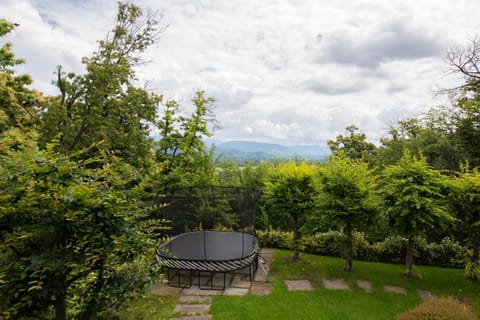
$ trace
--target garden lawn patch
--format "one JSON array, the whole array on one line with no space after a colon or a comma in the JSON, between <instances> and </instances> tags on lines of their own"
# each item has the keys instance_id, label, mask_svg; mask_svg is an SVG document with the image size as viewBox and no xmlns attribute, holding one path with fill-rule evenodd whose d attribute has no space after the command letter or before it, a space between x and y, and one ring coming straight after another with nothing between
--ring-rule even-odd
<instances>
[{"instance_id":1,"label":"garden lawn patch","mask_svg":"<svg viewBox=\"0 0 480 320\"><path fill-rule=\"evenodd\" d=\"M296 319L355 320L362 319L395 320L397 315L418 305L423 301L417 290L427 291L436 296L456 295L464 297L473 304L477 312L480 310L480 294L477 283L473 283L464 279L463 270L431 267L417 267L415 271L421 278L409 279L403 276L404 266L400 265L355 261L353 271L349 273L343 271L344 259L305 254L301 254L299 263L283 259L292 253L284 250L275 250L271 266L270 281L273 286L271 295L257 295L250 293L243 297L215 296L210 311L214 319ZM288 291L284 280L310 280L315 291ZM322 279L338 279L343 278L351 290L328 290L323 286ZM405 288L406 294L393 294L384 291L384 285L388 285ZM361 287L359 280L370 283L370 292Z\"/></svg>"}]
</instances>

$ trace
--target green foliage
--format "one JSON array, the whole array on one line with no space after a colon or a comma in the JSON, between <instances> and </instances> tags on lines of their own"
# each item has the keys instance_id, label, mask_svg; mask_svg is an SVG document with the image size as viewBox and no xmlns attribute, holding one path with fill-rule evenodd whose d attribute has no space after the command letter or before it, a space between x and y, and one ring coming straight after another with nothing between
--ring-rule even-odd
<instances>
[{"instance_id":1,"label":"green foliage","mask_svg":"<svg viewBox=\"0 0 480 320\"><path fill-rule=\"evenodd\" d=\"M450 194L451 206L457 217L461 223L463 229L467 231L467 236L472 247L472 253L470 256L470 261L467 265L466 272L466 276L473 280L480 280L480 275L477 270L480 263L480 174L477 168L471 170L465 165L462 172L456 177L452 179L452 191Z\"/></svg>"},{"instance_id":2,"label":"green foliage","mask_svg":"<svg viewBox=\"0 0 480 320\"><path fill-rule=\"evenodd\" d=\"M350 125L345 128L346 132L346 135L338 135L335 141L331 140L328 140L327 143L331 150L333 155L337 155L341 153L346 157L350 159L355 159L359 160L362 159L366 161L370 161L374 156L376 150L376 146L372 143L366 142L366 135L363 133L355 133L359 129L354 125Z\"/></svg>"},{"instance_id":3,"label":"green foliage","mask_svg":"<svg viewBox=\"0 0 480 320\"><path fill-rule=\"evenodd\" d=\"M428 242L423 238L415 238L414 254L417 264L423 265L459 268L463 268L465 264L465 259L467 255L467 249L452 239L447 237L438 242ZM358 232L352 232L353 256L357 259L363 261L381 262L401 264L404 260L407 244L407 239L400 236L390 236L379 242L370 242L365 239L365 234ZM309 235L303 235L299 240L299 246L303 252L327 256L344 257L346 253L347 236L342 232L330 230L326 232L320 232ZM266 230L257 230L257 235L261 246L283 249L291 248L293 243L293 232L283 231L272 229Z\"/></svg>"},{"instance_id":4,"label":"green foliage","mask_svg":"<svg viewBox=\"0 0 480 320\"><path fill-rule=\"evenodd\" d=\"M84 160L81 153L66 156L56 153L52 144L45 150L39 150L36 144L30 141L19 150L8 151L0 156L0 290L3 298L0 304L0 312L10 318L32 317L37 318L53 318L55 313L57 319L62 319L66 309L69 316L87 319L93 319L103 310L120 306L132 291L141 289L148 279L149 271L131 267L152 243L140 228L145 228L144 222L137 225L137 220L143 218L142 205L138 201L141 190L137 188L140 178L134 169L115 158L103 156Z\"/></svg>"},{"instance_id":5,"label":"green foliage","mask_svg":"<svg viewBox=\"0 0 480 320\"><path fill-rule=\"evenodd\" d=\"M465 277L470 280L479 280L480 278L480 264L472 261L470 261L466 263L465 268Z\"/></svg>"},{"instance_id":6,"label":"green foliage","mask_svg":"<svg viewBox=\"0 0 480 320\"><path fill-rule=\"evenodd\" d=\"M266 230L256 230L256 234L259 240L260 247L267 247L283 249L288 249L293 247L293 231L283 231L276 229L268 229Z\"/></svg>"},{"instance_id":7,"label":"green foliage","mask_svg":"<svg viewBox=\"0 0 480 320\"><path fill-rule=\"evenodd\" d=\"M320 168L319 177L319 187L320 191L319 202L319 211L330 220L339 222L347 237L345 244L346 248L346 261L345 270L350 272L352 268L353 246L353 238L352 234L354 230L362 231L369 225L374 223L378 214L378 201L375 195L374 191L376 187L375 177L369 169L367 163L345 158L341 156L332 156L331 161Z\"/></svg>"},{"instance_id":8,"label":"green foliage","mask_svg":"<svg viewBox=\"0 0 480 320\"><path fill-rule=\"evenodd\" d=\"M467 90L461 93L456 102L454 109L456 113L455 124L456 129L454 137L459 145L460 152L463 156L463 160L468 160L473 167L480 167L480 128L479 124L480 116L480 85L477 78L475 80L475 85L469 86Z\"/></svg>"},{"instance_id":9,"label":"green foliage","mask_svg":"<svg viewBox=\"0 0 480 320\"><path fill-rule=\"evenodd\" d=\"M209 137L213 134L208 129L208 124L217 125L213 112L215 106L213 97L206 97L204 91L197 91L192 101L195 108L194 112L189 116L181 116L179 113L179 106L177 102L172 100L168 101L165 106L162 118L157 122L160 138L156 145L156 161L165 163L158 177L157 187L159 190L185 186L211 185L214 174L214 168L212 163L213 155L213 149L209 153L206 148L202 139L204 137Z\"/></svg>"},{"instance_id":10,"label":"green foliage","mask_svg":"<svg viewBox=\"0 0 480 320\"><path fill-rule=\"evenodd\" d=\"M404 312L395 319L399 320L477 320L477 317L469 306L451 297L434 297L425 301L414 309Z\"/></svg>"},{"instance_id":11,"label":"green foliage","mask_svg":"<svg viewBox=\"0 0 480 320\"><path fill-rule=\"evenodd\" d=\"M153 42L158 33L156 20L151 15L144 18L141 10L133 4L119 3L116 25L106 39L99 42L99 48L91 57L82 59L87 71L84 75L66 74L58 66L56 85L60 92L60 96L49 98L46 111L42 114L41 137L40 142L44 145L58 138L59 142L57 150L66 154L95 145L86 157L92 156L100 151L116 155L135 167L146 166L153 142L148 137L150 124L154 122L158 104L161 100L160 96L149 93L143 88L137 87L134 67L142 62L140 56Z\"/></svg>"},{"instance_id":12,"label":"green foliage","mask_svg":"<svg viewBox=\"0 0 480 320\"><path fill-rule=\"evenodd\" d=\"M271 168L269 179L266 184L265 197L266 205L268 209L269 215L273 216L277 215L282 221L286 218L291 219L294 237L292 249L294 253L294 259L298 258L299 249L298 245L299 233L299 229L307 217L313 212L315 205L315 199L316 191L313 184L313 178L316 168L303 162L299 164L292 162L287 162Z\"/></svg>"},{"instance_id":13,"label":"green foliage","mask_svg":"<svg viewBox=\"0 0 480 320\"><path fill-rule=\"evenodd\" d=\"M383 183L382 193L383 193L387 214L389 220L398 234L408 238L406 257L406 274L412 277L413 253L414 237L429 234L434 228L444 228L446 224L453 221L453 217L448 213L444 200L444 195L447 184L445 178L437 171L432 169L428 166L425 158L412 156L411 156L407 149L397 165L388 166L385 170L382 177Z\"/></svg>"},{"instance_id":14,"label":"green foliage","mask_svg":"<svg viewBox=\"0 0 480 320\"><path fill-rule=\"evenodd\" d=\"M40 93L28 88L32 81L29 75L15 75L15 71L14 67L25 62L21 59L16 59L11 48L11 43L5 43L0 49L0 135L11 128L19 128L24 130L32 126L36 118L42 98ZM0 18L0 38L13 31L15 27L12 23Z\"/></svg>"}]
</instances>

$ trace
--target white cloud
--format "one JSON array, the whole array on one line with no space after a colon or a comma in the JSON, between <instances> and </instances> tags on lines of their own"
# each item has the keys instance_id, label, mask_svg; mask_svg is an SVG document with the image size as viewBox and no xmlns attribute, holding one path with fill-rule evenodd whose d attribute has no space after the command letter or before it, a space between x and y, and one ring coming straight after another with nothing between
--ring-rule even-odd
<instances>
[{"instance_id":1,"label":"white cloud","mask_svg":"<svg viewBox=\"0 0 480 320\"><path fill-rule=\"evenodd\" d=\"M216 113L223 128L214 132L219 139L246 139L286 143L319 143L343 133L346 125L355 124L372 140L378 140L391 122L407 116L415 116L444 101L435 99L434 89L457 86L458 79L444 74L449 69L442 57L452 40L463 42L480 31L480 5L474 1L402 0L357 0L345 2L320 0L291 1L285 0L254 1L172 0L139 0L138 4L151 12L158 11L163 17L161 23L170 25L144 57L153 62L138 69L140 81L151 81L150 89L169 98L179 99L187 113L193 92L200 89L216 98L218 107ZM48 93L57 92L50 84L56 66L62 64L66 71L82 72L81 57L90 55L96 49L96 41L103 38L112 27L116 11L116 1L3 0L0 4L0 11L4 17L21 24L7 40L12 42L17 56L26 58L27 62L19 71L32 74L37 88Z\"/></svg>"}]
</instances>

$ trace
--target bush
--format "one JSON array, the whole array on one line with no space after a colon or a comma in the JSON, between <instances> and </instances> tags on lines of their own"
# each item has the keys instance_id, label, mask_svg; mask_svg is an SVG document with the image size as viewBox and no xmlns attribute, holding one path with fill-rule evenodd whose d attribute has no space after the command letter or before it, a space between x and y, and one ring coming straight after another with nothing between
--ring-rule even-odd
<instances>
[{"instance_id":1,"label":"bush","mask_svg":"<svg viewBox=\"0 0 480 320\"><path fill-rule=\"evenodd\" d=\"M468 262L465 267L465 277L470 280L480 280L480 265L477 263L472 262Z\"/></svg>"},{"instance_id":2,"label":"bush","mask_svg":"<svg viewBox=\"0 0 480 320\"><path fill-rule=\"evenodd\" d=\"M259 243L261 247L270 247L282 249L288 249L292 248L293 244L293 232L288 232L271 229L267 230L257 230L256 233L259 239Z\"/></svg>"},{"instance_id":3,"label":"bush","mask_svg":"<svg viewBox=\"0 0 480 320\"><path fill-rule=\"evenodd\" d=\"M343 233L336 231L329 231L324 233L318 233L308 236L302 237L301 242L303 244L305 252L312 253L321 255L334 256L340 256L344 255L345 251L347 237Z\"/></svg>"},{"instance_id":4,"label":"bush","mask_svg":"<svg viewBox=\"0 0 480 320\"><path fill-rule=\"evenodd\" d=\"M399 315L396 320L478 320L477 316L473 312L469 306L451 297L440 297L438 298L432 298L425 301L415 308Z\"/></svg>"},{"instance_id":5,"label":"bush","mask_svg":"<svg viewBox=\"0 0 480 320\"><path fill-rule=\"evenodd\" d=\"M422 265L461 268L465 267L465 259L467 250L457 242L449 238L445 238L439 243L429 243L423 238L417 238L415 241L415 264ZM407 239L399 236L390 236L381 242L370 244L365 238L363 233L358 232L353 232L354 258L365 261L395 263L400 264L404 263ZM345 257L346 237L342 232L329 230L331 231L303 236L300 240L300 246L301 250L307 253L330 256L341 257ZM275 230L257 231L257 232L261 246L268 247L273 247L283 249L290 249L293 242L293 233Z\"/></svg>"}]
</instances>

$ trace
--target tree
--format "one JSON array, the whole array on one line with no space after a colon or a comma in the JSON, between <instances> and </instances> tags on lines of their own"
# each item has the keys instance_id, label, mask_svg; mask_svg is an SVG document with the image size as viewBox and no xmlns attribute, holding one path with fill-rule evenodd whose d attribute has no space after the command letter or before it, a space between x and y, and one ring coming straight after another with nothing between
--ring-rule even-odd
<instances>
[{"instance_id":1,"label":"tree","mask_svg":"<svg viewBox=\"0 0 480 320\"><path fill-rule=\"evenodd\" d=\"M328 140L327 143L331 150L334 155L342 151L346 157L353 159L361 159L368 160L372 158L375 152L376 148L374 144L366 141L366 135L363 133L356 133L359 129L354 125L350 125L345 128L346 132L346 135L338 135L335 141L331 140Z\"/></svg>"},{"instance_id":2,"label":"tree","mask_svg":"<svg viewBox=\"0 0 480 320\"><path fill-rule=\"evenodd\" d=\"M462 74L467 80L465 84L455 89L466 90L468 91L472 89L477 91L480 80L480 37L476 37L471 41L469 46L452 45L447 53L447 60L450 65L453 72Z\"/></svg>"},{"instance_id":3,"label":"tree","mask_svg":"<svg viewBox=\"0 0 480 320\"><path fill-rule=\"evenodd\" d=\"M29 76L15 76L14 66L21 62L13 57L8 44L0 49L0 100L2 107L0 114L0 294L0 318L4 317L16 319L64 319L68 317L82 319L112 318L110 312L121 306L128 298L131 293L142 289L149 278L151 263L140 263L147 247L154 245L147 235L150 229L145 207L139 200L143 198L142 180L137 170L123 161L95 139L88 142L90 148L66 151L65 137L69 126L60 122L59 135L51 135L50 144L42 133L43 142L39 145L36 123L39 107L44 102L51 107L41 116L53 116L56 105L51 104L55 99L43 101L41 95L26 87L30 82ZM1 36L14 27L1 19L0 30ZM134 15L135 6L119 6ZM72 108L83 104L75 97ZM68 88L65 92L71 93L78 89ZM95 64L88 64L93 70ZM74 83L66 81L66 86ZM134 102L127 99L124 103ZM72 122L72 129L77 124Z\"/></svg>"},{"instance_id":4,"label":"tree","mask_svg":"<svg viewBox=\"0 0 480 320\"><path fill-rule=\"evenodd\" d=\"M398 162L403 155L404 151L407 150L412 154L423 154L430 165L437 169L444 170L457 170L462 156L459 146L454 136L455 128L453 121L454 113L448 108L433 108L419 118L412 118L401 120L396 124L391 126L389 130L390 137L381 139L381 147L378 148L375 161L378 168Z\"/></svg>"},{"instance_id":5,"label":"tree","mask_svg":"<svg viewBox=\"0 0 480 320\"><path fill-rule=\"evenodd\" d=\"M452 204L452 209L456 214L456 218L461 222L462 228L468 232L468 237L472 246L472 253L469 261L466 265L465 273L467 278L473 280L480 280L480 173L477 168L470 170L466 164L458 177L453 178L453 192L450 193Z\"/></svg>"},{"instance_id":6,"label":"tree","mask_svg":"<svg viewBox=\"0 0 480 320\"><path fill-rule=\"evenodd\" d=\"M214 176L214 169L212 161L214 150L208 151L203 141L203 137L210 137L212 134L208 126L212 125L216 127L217 123L213 112L215 107L214 98L205 96L205 92L197 91L192 101L194 106L194 110L190 116L184 116L179 114L179 105L175 100L167 101L162 118L156 123L159 130L160 137L156 147L156 160L160 163L165 163L159 179L159 189L190 185L207 185L212 183Z\"/></svg>"},{"instance_id":7,"label":"tree","mask_svg":"<svg viewBox=\"0 0 480 320\"><path fill-rule=\"evenodd\" d=\"M316 192L313 183L313 176L315 172L315 168L305 163L296 164L295 162L287 162L279 165L273 168L267 181L265 194L268 211L272 214L276 213L283 217L291 218L294 236L293 251L293 259L297 260L299 256L299 230L305 218L313 212Z\"/></svg>"},{"instance_id":8,"label":"tree","mask_svg":"<svg viewBox=\"0 0 480 320\"><path fill-rule=\"evenodd\" d=\"M158 23L153 16L144 17L141 9L130 3L119 3L115 26L105 39L99 42L99 49L89 58L82 59L87 71L84 75L66 74L58 66L56 83L61 95L49 99L46 111L42 117L41 137L40 142L44 145L58 138L59 142L57 149L66 154L95 145L92 154L102 150L119 157L136 167L146 166L152 145L149 137L149 124L153 124L161 97L135 86L136 77L134 68L143 62L140 56L155 40L156 36L164 29L157 29Z\"/></svg>"},{"instance_id":9,"label":"tree","mask_svg":"<svg viewBox=\"0 0 480 320\"><path fill-rule=\"evenodd\" d=\"M27 129L33 125L36 119L42 97L40 93L27 87L32 81L30 75L15 75L15 66L22 64L25 60L16 58L11 48L11 43L5 43L0 49L0 103L1 107L0 112L0 134L1 134L12 128ZM0 38L14 30L15 26L14 24L0 18Z\"/></svg>"},{"instance_id":10,"label":"tree","mask_svg":"<svg viewBox=\"0 0 480 320\"><path fill-rule=\"evenodd\" d=\"M83 160L81 152L68 156L55 153L53 145L47 145L47 150L39 150L37 144L30 140L19 149L4 153L0 159L0 290L2 298L0 312L14 318L45 318L66 319L67 315L81 319L96 318L104 308L114 308L134 290L143 288L145 277L141 270L133 270L132 263L145 251L146 237L138 224L145 215L138 200L137 186L140 180L134 169L109 155ZM53 305L55 316L49 313Z\"/></svg>"},{"instance_id":11,"label":"tree","mask_svg":"<svg viewBox=\"0 0 480 320\"><path fill-rule=\"evenodd\" d=\"M382 187L381 192L383 193L387 216L388 219L398 234L407 238L407 244L405 261L406 269L405 275L409 277L413 277L413 249L415 237L425 235L435 228L444 228L446 224L453 221L453 217L448 213L444 197L447 185L444 177L437 171L428 166L426 159L422 156L417 157L411 155L409 151L405 150L403 156L396 165L387 166L384 171L382 177Z\"/></svg>"},{"instance_id":12,"label":"tree","mask_svg":"<svg viewBox=\"0 0 480 320\"><path fill-rule=\"evenodd\" d=\"M455 113L454 123L456 128L455 135L457 142L460 146L460 150L464 156L464 160L468 160L472 166L480 166L480 128L479 124L480 120L480 38L476 36L471 42L469 46L452 46L447 53L447 59L453 72L463 75L465 79L465 83L458 87L447 91L452 92L456 94L453 108Z\"/></svg>"},{"instance_id":13,"label":"tree","mask_svg":"<svg viewBox=\"0 0 480 320\"><path fill-rule=\"evenodd\" d=\"M351 271L353 262L353 237L352 232L355 230L362 231L369 225L375 223L379 210L378 201L375 195L375 191L376 185L375 176L368 168L367 163L344 157L340 155L333 156L330 162L322 166L319 171L319 210L330 221L336 221L342 226L347 237L345 271Z\"/></svg>"}]
</instances>

